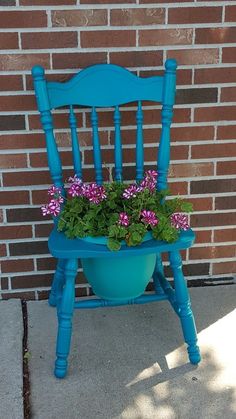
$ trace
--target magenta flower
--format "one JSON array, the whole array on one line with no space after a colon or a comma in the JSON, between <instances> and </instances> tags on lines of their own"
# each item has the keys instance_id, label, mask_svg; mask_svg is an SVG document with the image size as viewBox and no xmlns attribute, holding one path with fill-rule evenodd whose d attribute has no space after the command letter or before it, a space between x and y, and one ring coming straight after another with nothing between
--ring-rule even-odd
<instances>
[{"instance_id":1,"label":"magenta flower","mask_svg":"<svg viewBox=\"0 0 236 419\"><path fill-rule=\"evenodd\" d=\"M50 210L49 209L48 204L44 204L46 205L41 206L42 215L45 216L50 214Z\"/></svg>"},{"instance_id":2,"label":"magenta flower","mask_svg":"<svg viewBox=\"0 0 236 419\"><path fill-rule=\"evenodd\" d=\"M129 218L126 212L121 212L119 215L118 225L119 224L127 227L129 224Z\"/></svg>"},{"instance_id":3,"label":"magenta flower","mask_svg":"<svg viewBox=\"0 0 236 419\"><path fill-rule=\"evenodd\" d=\"M57 187L54 185L52 185L48 190L48 195L53 196L57 194L57 195L61 195L62 191L62 188L61 187Z\"/></svg>"},{"instance_id":4,"label":"magenta flower","mask_svg":"<svg viewBox=\"0 0 236 419\"><path fill-rule=\"evenodd\" d=\"M153 170L150 170L145 173L145 177L144 178L140 184L140 187L143 189L148 189L152 192L154 192L156 188L157 178L158 174L157 172Z\"/></svg>"},{"instance_id":5,"label":"magenta flower","mask_svg":"<svg viewBox=\"0 0 236 419\"><path fill-rule=\"evenodd\" d=\"M82 182L82 181L76 174L72 177L69 177L68 182L71 183L79 184L79 186Z\"/></svg>"},{"instance_id":6,"label":"magenta flower","mask_svg":"<svg viewBox=\"0 0 236 419\"><path fill-rule=\"evenodd\" d=\"M80 183L73 183L70 186L69 190L68 188L68 194L72 196L72 197L76 197L84 195L83 194L83 185Z\"/></svg>"},{"instance_id":7,"label":"magenta flower","mask_svg":"<svg viewBox=\"0 0 236 419\"><path fill-rule=\"evenodd\" d=\"M84 195L89 201L93 203L98 204L102 201L107 197L105 192L105 188L102 186L95 183L90 183L92 184L84 185L82 189L83 193L83 197Z\"/></svg>"},{"instance_id":8,"label":"magenta flower","mask_svg":"<svg viewBox=\"0 0 236 419\"><path fill-rule=\"evenodd\" d=\"M130 185L128 188L127 187L124 191L122 196L126 199L134 198L138 195L136 194L142 191L142 188L139 186L135 184Z\"/></svg>"},{"instance_id":9,"label":"magenta flower","mask_svg":"<svg viewBox=\"0 0 236 419\"><path fill-rule=\"evenodd\" d=\"M176 228L176 229L187 230L190 228L190 227L187 220L187 216L183 214L179 213L173 213L170 218L172 226Z\"/></svg>"},{"instance_id":10,"label":"magenta flower","mask_svg":"<svg viewBox=\"0 0 236 419\"><path fill-rule=\"evenodd\" d=\"M60 212L60 204L57 199L53 199L49 202L48 207L51 215L57 216Z\"/></svg>"},{"instance_id":11,"label":"magenta flower","mask_svg":"<svg viewBox=\"0 0 236 419\"><path fill-rule=\"evenodd\" d=\"M141 213L141 217L142 215L141 221L146 224L153 226L157 225L159 221L157 217L156 216L155 212L147 210L142 210Z\"/></svg>"}]
</instances>

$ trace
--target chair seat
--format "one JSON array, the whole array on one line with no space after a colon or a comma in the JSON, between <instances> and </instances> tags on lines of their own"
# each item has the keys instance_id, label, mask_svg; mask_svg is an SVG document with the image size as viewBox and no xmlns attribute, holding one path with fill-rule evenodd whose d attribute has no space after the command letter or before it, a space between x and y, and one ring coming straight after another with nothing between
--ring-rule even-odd
<instances>
[{"instance_id":1,"label":"chair seat","mask_svg":"<svg viewBox=\"0 0 236 419\"><path fill-rule=\"evenodd\" d=\"M108 246L86 242L81 239L68 239L63 232L58 232L55 226L50 235L48 243L50 252L54 257L62 259L79 258L113 257L124 257L132 254L137 255L166 252L189 248L193 243L195 239L195 233L190 229L186 231L181 231L181 232L177 241L173 243L168 243L163 241L151 240L147 241L140 245L135 247L128 247L127 245L123 245L119 251L115 252L110 251L107 247Z\"/></svg>"}]
</instances>

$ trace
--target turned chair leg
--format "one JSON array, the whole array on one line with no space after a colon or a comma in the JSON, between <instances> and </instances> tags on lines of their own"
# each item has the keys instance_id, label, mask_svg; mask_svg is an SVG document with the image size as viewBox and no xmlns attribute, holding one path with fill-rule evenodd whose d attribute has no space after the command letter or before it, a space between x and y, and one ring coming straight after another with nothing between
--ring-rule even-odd
<instances>
[{"instance_id":1,"label":"turned chair leg","mask_svg":"<svg viewBox=\"0 0 236 419\"><path fill-rule=\"evenodd\" d=\"M193 364L197 364L200 362L201 358L199 347L197 345L197 334L194 317L192 312L190 299L185 279L183 275L182 268L182 261L180 253L177 251L169 252L170 264L173 272L175 289L176 301L178 307L177 311L181 322L184 338L188 346L189 361Z\"/></svg>"},{"instance_id":2,"label":"turned chair leg","mask_svg":"<svg viewBox=\"0 0 236 419\"><path fill-rule=\"evenodd\" d=\"M75 291L75 280L77 272L78 267L78 263L77 259L68 259L65 263L65 267L64 271L65 277L65 284L62 293L62 298L60 303L58 319L58 328L57 343L56 352L57 358L55 364L55 369L54 373L57 378L64 378L66 374L67 370L67 358L69 354L72 331L72 318L74 309Z\"/></svg>"},{"instance_id":3,"label":"turned chair leg","mask_svg":"<svg viewBox=\"0 0 236 419\"><path fill-rule=\"evenodd\" d=\"M155 293L159 295L164 293L163 289L161 285L160 278L164 276L164 271L162 261L161 254L158 253L156 256L156 263L153 275L153 279L154 285Z\"/></svg>"},{"instance_id":4,"label":"turned chair leg","mask_svg":"<svg viewBox=\"0 0 236 419\"><path fill-rule=\"evenodd\" d=\"M62 291L64 283L64 275L65 259L59 259L58 261L56 270L54 276L50 293L49 298L49 305L55 307L57 306L58 300L60 300L61 299Z\"/></svg>"}]
</instances>

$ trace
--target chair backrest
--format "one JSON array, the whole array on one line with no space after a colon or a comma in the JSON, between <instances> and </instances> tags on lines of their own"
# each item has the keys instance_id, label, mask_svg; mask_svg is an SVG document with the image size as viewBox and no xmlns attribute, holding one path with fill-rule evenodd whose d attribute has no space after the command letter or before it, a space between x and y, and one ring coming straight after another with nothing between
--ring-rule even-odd
<instances>
[{"instance_id":1,"label":"chair backrest","mask_svg":"<svg viewBox=\"0 0 236 419\"><path fill-rule=\"evenodd\" d=\"M125 104L136 101L138 102L136 117L137 128L136 141L136 181L142 180L144 169L143 136L143 120L142 101L153 101L162 103L161 121L162 128L158 152L158 190L167 189L167 178L170 156L170 127L172 120L176 86L176 72L177 64L175 60L168 59L165 64L165 75L146 78L140 78L124 68L110 64L100 64L85 68L67 82L61 83L45 81L44 69L39 66L33 67L32 73L38 108L41 115L41 122L45 133L49 167L53 183L57 186L63 187L62 172L62 166L53 131L53 123L51 110L60 107L69 106L69 123L71 132L74 172L82 179L82 169L78 133L76 119L73 106L78 105L91 107L91 118L95 175L96 182L100 185L103 181L102 164L98 125L97 107L114 107L115 144L114 149L115 177L117 181L122 181L122 144L120 124L121 119L119 106Z\"/></svg>"}]
</instances>

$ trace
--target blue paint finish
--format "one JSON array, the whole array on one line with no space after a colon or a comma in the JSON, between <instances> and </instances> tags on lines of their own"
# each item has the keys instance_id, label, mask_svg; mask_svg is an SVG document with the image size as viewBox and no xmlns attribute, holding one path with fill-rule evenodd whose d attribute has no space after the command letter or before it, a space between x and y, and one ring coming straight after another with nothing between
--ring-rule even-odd
<instances>
[{"instance_id":1,"label":"blue paint finish","mask_svg":"<svg viewBox=\"0 0 236 419\"><path fill-rule=\"evenodd\" d=\"M92 108L91 117L92 130L93 148L94 163L95 171L95 177L96 181L99 185L103 183L102 168L101 151L100 148L100 144L98 128L98 118L97 113L95 107Z\"/></svg>"},{"instance_id":2,"label":"blue paint finish","mask_svg":"<svg viewBox=\"0 0 236 419\"><path fill-rule=\"evenodd\" d=\"M138 101L138 107L136 115L137 130L136 141L136 180L139 181L143 179L144 170L143 169L144 161L143 140L143 116L142 105L141 101Z\"/></svg>"},{"instance_id":3,"label":"blue paint finish","mask_svg":"<svg viewBox=\"0 0 236 419\"><path fill-rule=\"evenodd\" d=\"M121 117L120 113L119 108L118 106L115 107L114 116L115 136L115 147L114 151L115 155L115 180L118 181L122 181L122 149L121 138L120 127Z\"/></svg>"},{"instance_id":4,"label":"blue paint finish","mask_svg":"<svg viewBox=\"0 0 236 419\"><path fill-rule=\"evenodd\" d=\"M81 159L79 143L78 141L77 126L75 114L72 105L70 105L69 122L71 130L72 151L73 157L74 172L81 180L82 178L82 172Z\"/></svg>"},{"instance_id":5,"label":"blue paint finish","mask_svg":"<svg viewBox=\"0 0 236 419\"><path fill-rule=\"evenodd\" d=\"M172 244L152 239L147 240L137 247L129 247L124 243L119 252L110 252L105 245L94 241L75 239L67 239L63 233L59 233L56 228L57 219L55 217L55 227L50 235L48 244L51 254L59 259L48 304L57 307L58 318L57 357L55 368L55 377L62 378L66 375L72 328L72 317L74 308L91 308L132 304L140 304L168 299L180 319L185 340L188 346L189 360L195 364L201 360L197 340L196 329L187 288L182 269L180 250L189 248L194 243L195 235L192 230L182 231L177 241ZM74 105L92 106L91 117L95 173L96 183L103 184L102 164L96 107L114 107L115 143L115 180L122 181L122 149L119 105L135 101L139 102L136 117L137 128L136 149L136 180L142 180L144 170L143 139L143 122L142 101L147 100L161 102L163 106L161 115L162 129L158 153L158 190L166 189L170 154L170 128L172 120L176 86L176 69L177 65L175 60L166 60L164 77L139 78L122 67L109 64L96 65L84 69L66 83L46 82L43 67L35 66L32 71L37 102L43 128L45 133L49 167L53 183L58 186L63 186L61 162L53 132L51 109L68 105L70 110L69 121L71 131L73 158L75 171L80 178L82 171L76 121L73 109ZM82 260L85 272L89 278L95 292L105 298L75 302L75 280L78 264L78 259ZM165 277L161 256L162 252L169 252L175 285L174 290ZM153 273L155 293L150 295L141 295ZM146 267L142 276L140 263Z\"/></svg>"}]
</instances>

